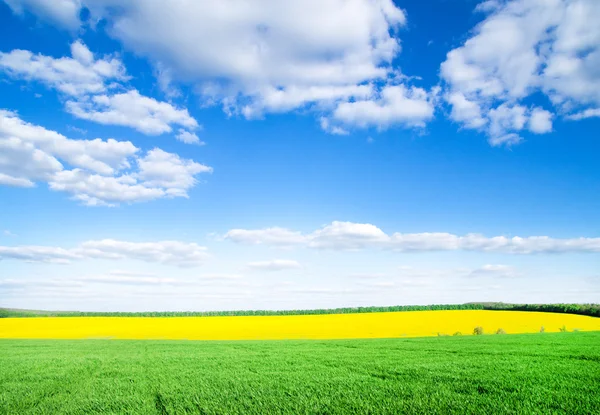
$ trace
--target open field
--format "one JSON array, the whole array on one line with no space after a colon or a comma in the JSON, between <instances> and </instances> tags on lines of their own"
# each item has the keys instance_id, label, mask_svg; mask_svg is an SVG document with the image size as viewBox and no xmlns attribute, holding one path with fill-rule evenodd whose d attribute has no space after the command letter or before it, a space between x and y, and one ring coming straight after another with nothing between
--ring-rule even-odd
<instances>
[{"instance_id":1,"label":"open field","mask_svg":"<svg viewBox=\"0 0 600 415\"><path fill-rule=\"evenodd\" d=\"M590 414L600 412L600 333L552 333L505 336L471 336L400 339L311 341L203 342L176 341L64 340L0 340L0 414L71 414L92 413L115 414L254 414L277 413L299 414L372 413L509 413L518 414L539 413Z\"/></svg>"},{"instance_id":2,"label":"open field","mask_svg":"<svg viewBox=\"0 0 600 415\"><path fill-rule=\"evenodd\" d=\"M0 338L77 339L102 338L127 339L178 339L201 340L262 340L285 339L336 339L414 337L449 335L456 333L471 334L476 326L482 327L485 333L494 333L501 328L508 334L540 332L542 325L547 332L557 332L561 330L600 331L600 319L594 317L566 314L531 312L472 310L452 310L448 311L426 311L317 315L202 317L63 317L7 318L0 319Z\"/></svg>"}]
</instances>

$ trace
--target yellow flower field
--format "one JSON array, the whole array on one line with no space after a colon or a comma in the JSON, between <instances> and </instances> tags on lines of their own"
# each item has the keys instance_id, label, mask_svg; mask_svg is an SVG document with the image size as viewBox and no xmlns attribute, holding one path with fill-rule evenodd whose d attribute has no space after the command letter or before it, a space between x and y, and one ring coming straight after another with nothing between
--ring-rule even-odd
<instances>
[{"instance_id":1,"label":"yellow flower field","mask_svg":"<svg viewBox=\"0 0 600 415\"><path fill-rule=\"evenodd\" d=\"M79 339L102 338L127 339L178 339L201 340L330 339L413 337L436 336L440 333L450 335L456 332L471 335L475 326L482 326L486 334L501 328L508 333L535 333L543 326L546 332L557 332L564 326L569 330L600 331L600 319L592 317L566 314L534 312L467 310L427 311L316 315L192 317L64 317L8 318L0 319L0 338L41 339Z\"/></svg>"}]
</instances>

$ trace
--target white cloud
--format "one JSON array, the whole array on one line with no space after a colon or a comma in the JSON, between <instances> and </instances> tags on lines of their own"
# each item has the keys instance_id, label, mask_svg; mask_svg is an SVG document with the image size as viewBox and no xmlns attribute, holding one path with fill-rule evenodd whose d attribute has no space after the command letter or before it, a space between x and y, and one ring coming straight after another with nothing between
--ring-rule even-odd
<instances>
[{"instance_id":1,"label":"white cloud","mask_svg":"<svg viewBox=\"0 0 600 415\"><path fill-rule=\"evenodd\" d=\"M252 270L263 271L280 271L284 270L297 269L301 268L301 266L296 260L274 259L276 260L261 261L257 261L248 263L247 267Z\"/></svg>"},{"instance_id":2,"label":"white cloud","mask_svg":"<svg viewBox=\"0 0 600 415\"><path fill-rule=\"evenodd\" d=\"M79 16L81 4L80 0L54 0L50 1L44 0L4 0L9 6L15 14L23 15L26 8L35 10L36 14L48 21L62 25L72 30L76 30L80 24Z\"/></svg>"},{"instance_id":3,"label":"white cloud","mask_svg":"<svg viewBox=\"0 0 600 415\"><path fill-rule=\"evenodd\" d=\"M73 101L67 101L65 105L67 111L76 117L96 122L101 124L127 126L135 129L145 134L156 135L172 131L171 125L178 125L190 129L198 128L198 122L188 114L187 109L177 108L168 103L158 101L153 98L140 95L137 90L130 90L129 92L110 95L95 95L90 98Z\"/></svg>"},{"instance_id":4,"label":"white cloud","mask_svg":"<svg viewBox=\"0 0 600 415\"><path fill-rule=\"evenodd\" d=\"M340 103L333 112L332 117L345 125L356 126L363 128L373 126L383 129L396 125L419 127L425 126L425 122L434 117L434 105L432 95L421 88L413 87L409 88L403 85L392 85L383 87L379 95L373 98Z\"/></svg>"},{"instance_id":5,"label":"white cloud","mask_svg":"<svg viewBox=\"0 0 600 415\"><path fill-rule=\"evenodd\" d=\"M349 131L339 126L331 125L331 121L329 119L325 117L321 117L319 121L321 129L328 133L335 135L348 135Z\"/></svg>"},{"instance_id":6,"label":"white cloud","mask_svg":"<svg viewBox=\"0 0 600 415\"><path fill-rule=\"evenodd\" d=\"M516 133L509 133L502 135L489 137L488 141L490 145L495 147L505 145L503 146L509 147L521 143L524 139Z\"/></svg>"},{"instance_id":7,"label":"white cloud","mask_svg":"<svg viewBox=\"0 0 600 415\"><path fill-rule=\"evenodd\" d=\"M581 114L600 104L600 74L596 69L600 63L600 27L594 23L600 18L600 3L594 0L553 0L549 1L529 0L515 0L506 2L488 1L478 5L477 10L488 15L474 30L473 34L463 45L449 52L446 61L441 64L441 75L447 85L446 101L452 106L451 118L467 128L479 129L489 122L488 132L492 144L515 144L520 141L516 134L526 126L533 133L540 134L552 131L552 113L544 109L525 107L521 102L536 93L546 94L558 113L565 115L577 110ZM578 119L577 115L571 115L571 119Z\"/></svg>"},{"instance_id":8,"label":"white cloud","mask_svg":"<svg viewBox=\"0 0 600 415\"><path fill-rule=\"evenodd\" d=\"M176 139L186 144L189 144L204 145L205 143L201 141L197 135L188 131L181 129L179 129L179 131L177 135L176 134Z\"/></svg>"},{"instance_id":9,"label":"white cloud","mask_svg":"<svg viewBox=\"0 0 600 415\"><path fill-rule=\"evenodd\" d=\"M56 58L30 52L26 50L14 50L8 53L0 52L0 68L14 78L41 82L72 98L65 103L65 109L76 117L102 124L126 126L133 128L145 134L156 135L172 131L174 125L182 127L177 138L199 142L194 134L185 130L194 130L200 126L185 108L178 108L169 102L162 102L150 97L144 96L134 89L125 92L115 93L111 91L117 88L124 88L122 83L129 79L121 61L111 55L97 60L93 53L80 41L75 41L71 46L71 57Z\"/></svg>"},{"instance_id":10,"label":"white cloud","mask_svg":"<svg viewBox=\"0 0 600 415\"><path fill-rule=\"evenodd\" d=\"M0 185L12 186L13 187L34 187L35 183L29 179L16 177L12 176L2 173L0 173Z\"/></svg>"},{"instance_id":11,"label":"white cloud","mask_svg":"<svg viewBox=\"0 0 600 415\"><path fill-rule=\"evenodd\" d=\"M35 246L18 246L12 247L0 246L0 259L13 259L34 262L67 263L78 260L101 259L121 260L130 259L153 263L158 263L182 266L199 266L208 259L209 255L206 248L194 243L175 241L145 242L128 242L109 239L94 241L87 241L75 248L67 249L59 247Z\"/></svg>"},{"instance_id":12,"label":"white cloud","mask_svg":"<svg viewBox=\"0 0 600 415\"><path fill-rule=\"evenodd\" d=\"M165 188L167 194L174 196L182 196L187 197L187 190L194 186L197 182L195 175L202 173L212 173L212 168L195 162L190 160L181 159L178 155L155 148L147 153L144 157L138 159L139 172L135 176L143 181L146 186Z\"/></svg>"},{"instance_id":13,"label":"white cloud","mask_svg":"<svg viewBox=\"0 0 600 415\"><path fill-rule=\"evenodd\" d=\"M379 228L371 224L364 224L335 221L330 224L323 227L308 236L308 246L316 248L335 249L360 249L369 246L374 246L388 243L390 238Z\"/></svg>"},{"instance_id":14,"label":"white cloud","mask_svg":"<svg viewBox=\"0 0 600 415\"><path fill-rule=\"evenodd\" d=\"M600 117L600 108L591 108L571 115L567 117L568 119L573 120L578 120L595 117Z\"/></svg>"},{"instance_id":15,"label":"white cloud","mask_svg":"<svg viewBox=\"0 0 600 415\"><path fill-rule=\"evenodd\" d=\"M478 129L484 126L488 121L482 114L481 106L476 101L470 101L460 92L454 92L447 95L446 99L452 106L452 110L450 116L451 119L457 122L464 124L466 128L474 129Z\"/></svg>"},{"instance_id":16,"label":"white cloud","mask_svg":"<svg viewBox=\"0 0 600 415\"><path fill-rule=\"evenodd\" d=\"M22 120L14 113L0 109L0 184L25 187L33 187L37 181L47 182L51 190L68 192L75 199L87 205L114 205L121 202L132 203L167 197L188 197L188 190L197 184L196 176L201 173L211 173L212 168L161 150L157 148L149 151L143 156L137 154L140 150L130 142L111 139L76 140L70 139L54 131L30 124Z\"/></svg>"},{"instance_id":17,"label":"white cloud","mask_svg":"<svg viewBox=\"0 0 600 415\"><path fill-rule=\"evenodd\" d=\"M552 119L553 115L548 111L539 108L535 108L532 112L528 122L528 127L531 132L539 134L547 133L552 131Z\"/></svg>"},{"instance_id":18,"label":"white cloud","mask_svg":"<svg viewBox=\"0 0 600 415\"><path fill-rule=\"evenodd\" d=\"M292 231L287 229L275 227L257 230L233 229L227 232L224 237L237 243L252 245L258 245L262 244L283 247L297 245L304 243L305 239L301 232Z\"/></svg>"},{"instance_id":19,"label":"white cloud","mask_svg":"<svg viewBox=\"0 0 600 415\"><path fill-rule=\"evenodd\" d=\"M338 116L349 125L375 125L381 129L396 125L420 126L432 117L433 111L421 95L420 89L406 86L402 92L387 82L400 69L391 65L401 50L398 30L406 24L406 14L390 0L307 0L300 2L263 1L258 5L251 0L239 0L234 7L228 7L206 0L189 3L175 3L164 0L151 2L136 0L124 3L116 0L81 0L81 7L87 7L91 14L90 21L106 21L108 34L122 42L126 49L149 59L153 64L160 88L168 94L176 96L175 82L192 83L206 104L221 104L227 113L241 114L248 118L255 118L267 113L314 107L328 118L337 104L360 104L340 107ZM43 15L43 9L31 1L11 0L34 13ZM340 134L343 130L342 126L334 126L329 131ZM368 115L360 117L362 109L369 109Z\"/></svg>"},{"instance_id":20,"label":"white cloud","mask_svg":"<svg viewBox=\"0 0 600 415\"><path fill-rule=\"evenodd\" d=\"M37 149L30 143L25 142L15 137L8 138L0 138L0 183L14 186L29 187L35 186L32 180L46 180L54 174L62 169L62 164L55 158ZM10 175L3 172L10 172Z\"/></svg>"},{"instance_id":21,"label":"white cloud","mask_svg":"<svg viewBox=\"0 0 600 415\"><path fill-rule=\"evenodd\" d=\"M415 233L407 234L399 233L387 234L375 225L335 221L330 224L307 234L283 228L270 228L262 230L251 230L235 229L225 234L224 238L237 243L250 244L261 244L278 247L287 246L297 246L321 249L348 250L375 248L414 252L423 251L453 251L457 250L519 254L575 252L585 252L600 253L600 238L581 238L559 239L546 236L514 237L510 238L505 236L487 237L477 234L469 234L462 236L446 233Z\"/></svg>"},{"instance_id":22,"label":"white cloud","mask_svg":"<svg viewBox=\"0 0 600 415\"><path fill-rule=\"evenodd\" d=\"M528 108L520 105L509 106L508 104L503 104L495 108L491 109L488 114L490 121L489 131L492 137L497 137L503 135L507 131L521 131L524 127L527 121L526 113Z\"/></svg>"},{"instance_id":23,"label":"white cloud","mask_svg":"<svg viewBox=\"0 0 600 415\"><path fill-rule=\"evenodd\" d=\"M72 57L55 58L39 54L35 54L26 50L14 50L8 53L0 52L0 68L14 78L41 82L48 86L56 89L69 96L82 96L86 94L102 93L111 87L110 82L127 80L126 71L121 61L114 57L108 56L101 59L96 59L89 49L81 41L76 41L71 46Z\"/></svg>"},{"instance_id":24,"label":"white cloud","mask_svg":"<svg viewBox=\"0 0 600 415\"><path fill-rule=\"evenodd\" d=\"M38 167L44 165L49 172L62 170L62 166L57 163L56 159L52 160L47 157L56 157L74 166L88 169L101 174L111 174L120 169L129 166L128 158L134 155L138 150L130 141L118 141L113 139L103 140L98 139L88 140L72 140L59 133L23 121L15 113L0 109L0 138L5 149L12 146L13 152L18 151L22 153L29 152Z\"/></svg>"},{"instance_id":25,"label":"white cloud","mask_svg":"<svg viewBox=\"0 0 600 415\"><path fill-rule=\"evenodd\" d=\"M470 277L481 277L504 278L513 278L519 275L518 274L515 268L511 266L507 265L493 264L487 264L479 268L473 270L467 275Z\"/></svg>"}]
</instances>

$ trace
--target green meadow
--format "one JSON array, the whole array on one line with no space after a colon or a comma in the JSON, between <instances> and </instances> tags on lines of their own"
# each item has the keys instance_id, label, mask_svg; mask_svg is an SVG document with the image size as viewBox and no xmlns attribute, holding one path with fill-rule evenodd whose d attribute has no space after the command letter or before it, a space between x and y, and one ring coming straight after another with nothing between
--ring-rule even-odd
<instances>
[{"instance_id":1,"label":"green meadow","mask_svg":"<svg viewBox=\"0 0 600 415\"><path fill-rule=\"evenodd\" d=\"M600 332L580 332L550 334L465 336L406 339L324 341L246 341L224 342L82 340L4 340L0 341L0 414L319 414L355 413L360 414L447 414L600 414Z\"/></svg>"}]
</instances>

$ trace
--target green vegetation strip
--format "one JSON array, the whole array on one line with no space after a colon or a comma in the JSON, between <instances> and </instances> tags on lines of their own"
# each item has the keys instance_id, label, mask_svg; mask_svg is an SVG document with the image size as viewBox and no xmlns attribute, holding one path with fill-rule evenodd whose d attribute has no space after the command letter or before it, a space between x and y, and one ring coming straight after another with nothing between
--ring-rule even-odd
<instances>
[{"instance_id":1,"label":"green vegetation strip","mask_svg":"<svg viewBox=\"0 0 600 415\"><path fill-rule=\"evenodd\" d=\"M181 312L176 311L152 312L92 312L70 311L49 311L0 308L0 318L15 317L93 317L97 316L116 317L148 317L223 316L275 315L304 315L327 314L363 313L382 312L415 311L438 310L498 310L531 311L563 313L577 314L600 317L600 304L520 304L498 303L467 303L463 304L417 305L374 307L355 307L328 309L291 310L253 310L219 311Z\"/></svg>"},{"instance_id":2,"label":"green vegetation strip","mask_svg":"<svg viewBox=\"0 0 600 415\"><path fill-rule=\"evenodd\" d=\"M125 341L98 340L68 341L0 340L0 414L329 414L353 413L370 414L434 414L540 414L545 413L580 414L600 414L600 332L495 336L472 336L374 340L237 342Z\"/></svg>"}]
</instances>

